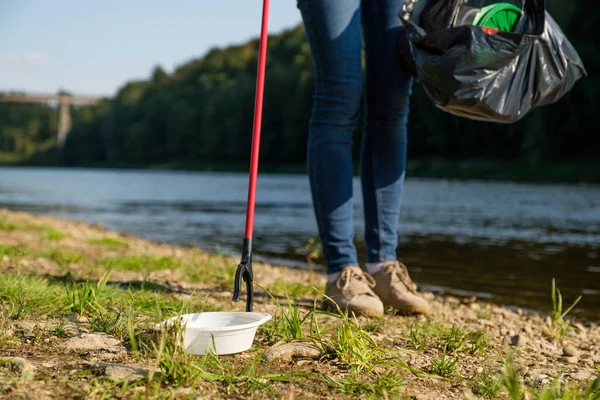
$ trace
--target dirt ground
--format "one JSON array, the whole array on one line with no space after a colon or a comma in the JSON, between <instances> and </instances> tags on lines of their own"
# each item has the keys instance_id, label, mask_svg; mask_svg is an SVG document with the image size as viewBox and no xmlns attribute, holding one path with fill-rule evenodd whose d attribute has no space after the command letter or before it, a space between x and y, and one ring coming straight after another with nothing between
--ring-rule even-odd
<instances>
[{"instance_id":1,"label":"dirt ground","mask_svg":"<svg viewBox=\"0 0 600 400\"><path fill-rule=\"evenodd\" d=\"M207 253L197 249L155 243L110 231L98 226L0 209L0 397L9 399L158 398L279 398L287 399L372 398L457 399L500 398L564 398L599 399L600 391L600 325L590 322L583 323L560 317L561 312L546 314L491 304L475 298L444 297L431 293L423 293L433 307L431 316L401 316L388 309L384 317L375 319L353 318L325 313L320 309L325 279L320 273L255 262L255 311L270 313L274 319L259 328L251 350L228 356L193 356L181 351L177 344L155 329L155 324L184 310L191 312L218 310L244 311L245 286L242 301L232 302L233 276L239 259ZM574 299L565 299L563 313ZM552 309L549 287L548 308Z\"/></svg>"}]
</instances>

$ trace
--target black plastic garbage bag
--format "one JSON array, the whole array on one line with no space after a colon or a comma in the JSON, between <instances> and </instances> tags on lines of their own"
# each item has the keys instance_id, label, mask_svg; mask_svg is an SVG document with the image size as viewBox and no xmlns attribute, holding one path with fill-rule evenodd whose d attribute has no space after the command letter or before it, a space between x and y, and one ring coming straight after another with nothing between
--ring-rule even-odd
<instances>
[{"instance_id":1,"label":"black plastic garbage bag","mask_svg":"<svg viewBox=\"0 0 600 400\"><path fill-rule=\"evenodd\" d=\"M544 0L523 0L523 14L512 33L471 25L454 26L454 21L464 0L407 0L400 15L405 27L405 35L398 44L400 58L413 70L414 75L436 106L450 113L471 119L507 123L515 122L523 118L533 108L554 103L571 90L576 81L586 75L582 60L556 23L546 10Z\"/></svg>"}]
</instances>

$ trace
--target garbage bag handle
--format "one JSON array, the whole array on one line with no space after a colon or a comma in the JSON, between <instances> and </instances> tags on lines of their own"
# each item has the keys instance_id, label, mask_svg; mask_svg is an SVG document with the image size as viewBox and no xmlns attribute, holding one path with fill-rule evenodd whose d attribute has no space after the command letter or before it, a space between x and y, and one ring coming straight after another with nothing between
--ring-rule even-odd
<instances>
[{"instance_id":1,"label":"garbage bag handle","mask_svg":"<svg viewBox=\"0 0 600 400\"><path fill-rule=\"evenodd\" d=\"M526 32L533 35L540 35L544 32L545 28L545 19L546 5L545 0L523 0L522 3L524 12L527 16L528 25L525 31Z\"/></svg>"}]
</instances>

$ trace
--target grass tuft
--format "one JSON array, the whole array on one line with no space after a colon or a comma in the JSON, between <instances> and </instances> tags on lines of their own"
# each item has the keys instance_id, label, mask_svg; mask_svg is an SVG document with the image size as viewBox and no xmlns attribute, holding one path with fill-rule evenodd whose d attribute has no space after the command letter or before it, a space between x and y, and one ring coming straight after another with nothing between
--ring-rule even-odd
<instances>
[{"instance_id":1,"label":"grass tuft","mask_svg":"<svg viewBox=\"0 0 600 400\"><path fill-rule=\"evenodd\" d=\"M39 230L43 233L43 237L45 240L54 241L59 241L67 237L67 235L63 232L55 228L46 226L42 226Z\"/></svg>"},{"instance_id":2,"label":"grass tuft","mask_svg":"<svg viewBox=\"0 0 600 400\"><path fill-rule=\"evenodd\" d=\"M30 250L27 246L20 244L13 246L8 246L0 245L0 256L7 256L11 258L17 258L22 257L29 254Z\"/></svg>"},{"instance_id":3,"label":"grass tuft","mask_svg":"<svg viewBox=\"0 0 600 400\"><path fill-rule=\"evenodd\" d=\"M312 311L302 313L298 307L298 303L287 296L288 307L284 307L279 303L278 299L273 296L267 289L265 291L277 305L277 309L271 321L265 325L265 333L268 340L273 340L277 338L281 339L287 342L294 340L305 338L304 327L305 323L312 317L313 313Z\"/></svg>"},{"instance_id":4,"label":"grass tuft","mask_svg":"<svg viewBox=\"0 0 600 400\"><path fill-rule=\"evenodd\" d=\"M503 384L501 380L496 376L485 371L481 374L479 374L473 382L471 388L474 394L481 396L488 399L494 399L498 398L500 393L503 389Z\"/></svg>"},{"instance_id":5,"label":"grass tuft","mask_svg":"<svg viewBox=\"0 0 600 400\"><path fill-rule=\"evenodd\" d=\"M41 277L30 275L0 274L0 299L10 319L20 319L33 315L42 315L50 311L55 310L58 303L57 299L60 298L59 291L54 287L49 284L47 280Z\"/></svg>"},{"instance_id":6,"label":"grass tuft","mask_svg":"<svg viewBox=\"0 0 600 400\"><path fill-rule=\"evenodd\" d=\"M162 270L169 270L182 269L186 267L183 263L174 257L168 256L127 255L126 255L124 256L115 257L103 260L105 264L110 266L117 270L146 271L146 272Z\"/></svg>"},{"instance_id":7,"label":"grass tuft","mask_svg":"<svg viewBox=\"0 0 600 400\"><path fill-rule=\"evenodd\" d=\"M456 366L456 358L447 355L448 349L444 347L441 358L438 360L433 360L430 366L429 371L431 373L443 377L449 377L455 374Z\"/></svg>"},{"instance_id":8,"label":"grass tuft","mask_svg":"<svg viewBox=\"0 0 600 400\"><path fill-rule=\"evenodd\" d=\"M327 375L323 375L323 379L329 386L338 390L342 393L355 397L378 399L394 397L395 398L401 396L401 389L405 384L401 376L394 371L390 370L383 373L376 373L375 376L365 376L359 373L354 372L343 378L335 379Z\"/></svg>"},{"instance_id":9,"label":"grass tuft","mask_svg":"<svg viewBox=\"0 0 600 400\"><path fill-rule=\"evenodd\" d=\"M578 304L582 297L581 295L565 310L563 312L563 299L560 291L556 286L555 280L553 277L552 282L551 296L552 304L551 321L550 325L546 327L546 335L553 339L560 338L565 336L570 328L570 322L565 321L564 317Z\"/></svg>"},{"instance_id":10,"label":"grass tuft","mask_svg":"<svg viewBox=\"0 0 600 400\"><path fill-rule=\"evenodd\" d=\"M126 247L128 246L128 242L124 240L116 238L108 237L103 237L101 238L89 239L88 242L90 244L109 247Z\"/></svg>"},{"instance_id":11,"label":"grass tuft","mask_svg":"<svg viewBox=\"0 0 600 400\"><path fill-rule=\"evenodd\" d=\"M69 264L82 262L84 255L75 253L64 251L57 249L52 249L44 254L45 257L57 263L60 267L64 267L69 265Z\"/></svg>"},{"instance_id":12,"label":"grass tuft","mask_svg":"<svg viewBox=\"0 0 600 400\"><path fill-rule=\"evenodd\" d=\"M415 350L419 350L423 348L425 344L425 340L421 332L419 322L415 319L410 327L409 334L409 340L411 344Z\"/></svg>"}]
</instances>

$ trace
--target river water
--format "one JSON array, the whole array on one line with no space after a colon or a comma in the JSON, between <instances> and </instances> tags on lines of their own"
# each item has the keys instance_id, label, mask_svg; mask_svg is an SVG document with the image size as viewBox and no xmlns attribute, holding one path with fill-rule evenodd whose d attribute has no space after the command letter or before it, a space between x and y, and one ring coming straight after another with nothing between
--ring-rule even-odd
<instances>
[{"instance_id":1,"label":"river water","mask_svg":"<svg viewBox=\"0 0 600 400\"><path fill-rule=\"evenodd\" d=\"M600 319L600 186L578 185L546 185L408 178L405 185L400 225L398 256L408 265L414 280L425 289L463 296L474 295L504 304L549 311L551 281L554 276L567 303L582 293L583 299L573 312L583 318ZM247 174L227 173L133 170L109 170L0 167L0 207L102 224L108 228L148 239L201 248L239 256L244 233L248 178ZM254 258L304 268L308 265L299 249L317 235L307 178L303 175L259 174L254 237ZM355 213L357 244L360 256L364 254L360 184L355 180Z\"/></svg>"}]
</instances>

